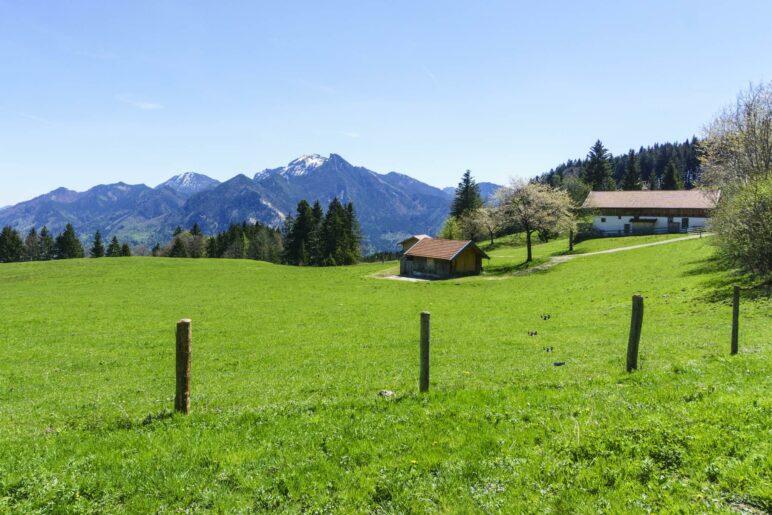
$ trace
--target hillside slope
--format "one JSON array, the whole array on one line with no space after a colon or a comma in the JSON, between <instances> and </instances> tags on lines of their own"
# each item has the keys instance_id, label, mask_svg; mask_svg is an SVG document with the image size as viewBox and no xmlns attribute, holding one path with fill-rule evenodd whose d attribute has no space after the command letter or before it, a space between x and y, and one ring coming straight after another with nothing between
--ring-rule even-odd
<instances>
[{"instance_id":1,"label":"hillside slope","mask_svg":"<svg viewBox=\"0 0 772 515\"><path fill-rule=\"evenodd\" d=\"M772 507L770 356L772 345L770 299L743 297L740 355L729 356L730 291L737 278L715 267L707 240L689 241L576 259L542 273L514 277L494 268L522 262L523 247L499 248L483 277L418 284L372 278L393 263L324 269L287 267L251 261L128 258L0 265L0 399L0 506L11 511L192 511L531 512L723 512L739 508L769 511ZM193 319L192 415L171 416L174 387L174 323L183 316ZM623 371L632 293L646 298L639 372ZM418 324L420 310L432 312L431 391L418 396ZM534 247L537 260L565 248L564 240ZM395 391L395 399L378 396L381 388Z\"/></svg>"}]
</instances>

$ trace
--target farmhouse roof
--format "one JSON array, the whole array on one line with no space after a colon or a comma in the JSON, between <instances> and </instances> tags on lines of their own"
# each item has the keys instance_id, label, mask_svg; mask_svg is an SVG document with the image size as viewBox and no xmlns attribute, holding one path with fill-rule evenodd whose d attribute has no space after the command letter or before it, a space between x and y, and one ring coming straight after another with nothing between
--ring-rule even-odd
<instances>
[{"instance_id":1,"label":"farmhouse roof","mask_svg":"<svg viewBox=\"0 0 772 515\"><path fill-rule=\"evenodd\" d=\"M441 260L451 261L461 252L465 249L470 246L483 257L488 258L486 254L475 245L473 241L469 240L452 240L427 238L419 241L403 254L406 256L423 257Z\"/></svg>"},{"instance_id":2,"label":"farmhouse roof","mask_svg":"<svg viewBox=\"0 0 772 515\"><path fill-rule=\"evenodd\" d=\"M715 207L720 192L716 191L688 190L663 190L659 191L591 191L583 205L583 209L604 208L648 208L663 209L672 208L699 209L711 209Z\"/></svg>"},{"instance_id":3,"label":"farmhouse roof","mask_svg":"<svg viewBox=\"0 0 772 515\"><path fill-rule=\"evenodd\" d=\"M412 235L398 243L400 245L405 243L413 239L415 239L419 241L425 239L431 239L431 236L424 234L421 234L417 235Z\"/></svg>"}]
</instances>

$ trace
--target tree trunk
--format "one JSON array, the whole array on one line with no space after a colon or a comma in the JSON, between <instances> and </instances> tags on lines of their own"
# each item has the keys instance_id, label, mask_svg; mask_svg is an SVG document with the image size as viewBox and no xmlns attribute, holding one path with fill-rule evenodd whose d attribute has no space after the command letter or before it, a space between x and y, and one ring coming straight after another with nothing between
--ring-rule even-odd
<instances>
[{"instance_id":1,"label":"tree trunk","mask_svg":"<svg viewBox=\"0 0 772 515\"><path fill-rule=\"evenodd\" d=\"M489 230L490 242L491 248L494 244L494 232Z\"/></svg>"},{"instance_id":2,"label":"tree trunk","mask_svg":"<svg viewBox=\"0 0 772 515\"><path fill-rule=\"evenodd\" d=\"M527 245L527 258L526 262L528 262L532 261L532 252L531 231L526 231Z\"/></svg>"}]
</instances>

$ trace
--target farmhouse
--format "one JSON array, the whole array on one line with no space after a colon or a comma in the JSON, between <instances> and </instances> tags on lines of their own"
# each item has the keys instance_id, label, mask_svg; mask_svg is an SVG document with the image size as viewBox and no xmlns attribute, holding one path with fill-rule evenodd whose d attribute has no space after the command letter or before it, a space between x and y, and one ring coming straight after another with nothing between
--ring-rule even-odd
<instances>
[{"instance_id":1,"label":"farmhouse","mask_svg":"<svg viewBox=\"0 0 772 515\"><path fill-rule=\"evenodd\" d=\"M456 276L481 274L482 268L482 258L490 258L470 240L465 241L425 238L413 245L405 252L400 261L400 275L436 278L447 278Z\"/></svg>"},{"instance_id":2,"label":"farmhouse","mask_svg":"<svg viewBox=\"0 0 772 515\"><path fill-rule=\"evenodd\" d=\"M591 191L581 209L593 211L593 228L605 235L627 235L686 232L705 229L709 222L710 211L714 208L719 197L719 191L679 190L675 191Z\"/></svg>"},{"instance_id":3,"label":"farmhouse","mask_svg":"<svg viewBox=\"0 0 772 515\"><path fill-rule=\"evenodd\" d=\"M419 235L413 235L402 241L397 244L403 247L402 248L403 252L407 251L411 247L416 243L424 239L431 239L431 237L425 234L421 234Z\"/></svg>"}]
</instances>

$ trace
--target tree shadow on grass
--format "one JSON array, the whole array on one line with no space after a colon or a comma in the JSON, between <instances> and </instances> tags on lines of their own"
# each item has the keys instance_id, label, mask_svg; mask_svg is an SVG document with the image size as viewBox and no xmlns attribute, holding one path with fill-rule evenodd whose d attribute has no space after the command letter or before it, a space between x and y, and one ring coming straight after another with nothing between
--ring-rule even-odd
<instances>
[{"instance_id":1,"label":"tree shadow on grass","mask_svg":"<svg viewBox=\"0 0 772 515\"><path fill-rule=\"evenodd\" d=\"M683 276L708 276L702 283L704 293L697 298L707 302L716 303L731 303L733 298L733 288L738 285L741 289L740 294L741 299L753 300L770 297L770 284L766 285L755 279L752 275L739 271L727 260L715 256L713 257L696 260L689 263L690 267L684 272Z\"/></svg>"},{"instance_id":2,"label":"tree shadow on grass","mask_svg":"<svg viewBox=\"0 0 772 515\"><path fill-rule=\"evenodd\" d=\"M485 266L484 275L489 276L500 276L509 275L531 271L538 271L533 269L548 262L546 258L537 258L530 262L524 261L517 264L493 265Z\"/></svg>"}]
</instances>

